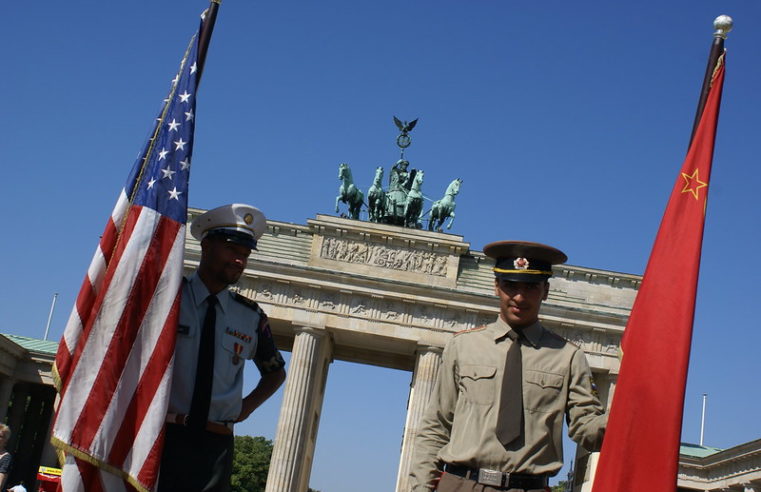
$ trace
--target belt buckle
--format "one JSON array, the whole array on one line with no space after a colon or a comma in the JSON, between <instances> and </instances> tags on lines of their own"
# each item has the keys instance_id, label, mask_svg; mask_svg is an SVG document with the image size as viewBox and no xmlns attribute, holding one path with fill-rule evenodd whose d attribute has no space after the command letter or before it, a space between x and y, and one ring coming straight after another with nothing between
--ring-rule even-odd
<instances>
[{"instance_id":1,"label":"belt buckle","mask_svg":"<svg viewBox=\"0 0 761 492\"><path fill-rule=\"evenodd\" d=\"M509 474L504 474L501 472L496 470L484 469L478 469L478 483L498 487L502 487L502 483L503 475L507 475L509 481Z\"/></svg>"}]
</instances>

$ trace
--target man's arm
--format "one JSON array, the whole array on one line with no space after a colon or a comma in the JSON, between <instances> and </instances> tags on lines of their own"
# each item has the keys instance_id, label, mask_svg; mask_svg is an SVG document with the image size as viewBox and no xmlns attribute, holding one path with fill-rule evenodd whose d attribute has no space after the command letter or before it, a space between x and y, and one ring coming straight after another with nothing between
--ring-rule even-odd
<instances>
[{"instance_id":1,"label":"man's arm","mask_svg":"<svg viewBox=\"0 0 761 492\"><path fill-rule=\"evenodd\" d=\"M243 421L269 398L282 384L285 380L286 374L286 370L282 368L274 372L263 374L257 386L242 401L241 413L236 422Z\"/></svg>"},{"instance_id":2,"label":"man's arm","mask_svg":"<svg viewBox=\"0 0 761 492\"><path fill-rule=\"evenodd\" d=\"M275 346L271 331L266 314L256 305L259 316L259 322L257 329L258 343L253 359L261 375L261 379L255 389L242 400L241 412L237 420L239 422L245 419L262 404L282 385L286 376L284 359Z\"/></svg>"},{"instance_id":3,"label":"man's arm","mask_svg":"<svg viewBox=\"0 0 761 492\"><path fill-rule=\"evenodd\" d=\"M607 423L607 416L592 385L592 376L583 350L577 350L572 359L570 371L569 394L567 409L569 436L580 445L589 451L599 451Z\"/></svg>"},{"instance_id":4,"label":"man's arm","mask_svg":"<svg viewBox=\"0 0 761 492\"><path fill-rule=\"evenodd\" d=\"M434 490L440 477L438 453L449 441L458 393L456 375L454 350L450 342L444 350L436 381L429 405L425 412L420 425L420 429L415 439L414 455L410 470L412 491L419 492Z\"/></svg>"}]
</instances>

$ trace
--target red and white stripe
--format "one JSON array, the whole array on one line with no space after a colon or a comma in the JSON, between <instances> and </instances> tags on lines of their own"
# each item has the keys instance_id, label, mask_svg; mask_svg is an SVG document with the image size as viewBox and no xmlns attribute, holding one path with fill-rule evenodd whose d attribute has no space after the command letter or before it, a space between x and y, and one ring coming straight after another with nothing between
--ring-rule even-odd
<instances>
[{"instance_id":1,"label":"red and white stripe","mask_svg":"<svg viewBox=\"0 0 761 492\"><path fill-rule=\"evenodd\" d=\"M137 490L152 490L157 483L164 424L171 384L172 364L181 290L185 226L147 207L129 206L123 191L94 257L65 331L56 359L56 366L60 380L61 398L52 437L68 454L62 485L66 492L77 490L121 490L112 484L126 478ZM74 460L74 456L85 457L87 461ZM88 464L98 463L100 470Z\"/></svg>"},{"instance_id":2,"label":"red and white stripe","mask_svg":"<svg viewBox=\"0 0 761 492\"><path fill-rule=\"evenodd\" d=\"M116 243L118 235L118 227L122 222L130 205L124 190L122 190L96 250L63 334L55 360L54 370L59 386L59 392L63 393L65 389L61 383L68 381L72 358L83 332L98 293L101 289L106 270Z\"/></svg>"}]
</instances>

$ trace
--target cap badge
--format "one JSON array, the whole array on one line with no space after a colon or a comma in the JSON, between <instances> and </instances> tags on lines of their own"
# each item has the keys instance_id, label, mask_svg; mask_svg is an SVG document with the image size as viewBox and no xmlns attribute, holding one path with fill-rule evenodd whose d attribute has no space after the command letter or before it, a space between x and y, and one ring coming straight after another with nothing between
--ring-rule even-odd
<instances>
[{"instance_id":1,"label":"cap badge","mask_svg":"<svg viewBox=\"0 0 761 492\"><path fill-rule=\"evenodd\" d=\"M513 261L514 268L517 270L527 270L529 267L529 262L526 258L521 257L517 258Z\"/></svg>"},{"instance_id":2,"label":"cap badge","mask_svg":"<svg viewBox=\"0 0 761 492\"><path fill-rule=\"evenodd\" d=\"M252 214L248 213L244 216L244 222L248 225L250 225L253 221L254 219Z\"/></svg>"}]
</instances>

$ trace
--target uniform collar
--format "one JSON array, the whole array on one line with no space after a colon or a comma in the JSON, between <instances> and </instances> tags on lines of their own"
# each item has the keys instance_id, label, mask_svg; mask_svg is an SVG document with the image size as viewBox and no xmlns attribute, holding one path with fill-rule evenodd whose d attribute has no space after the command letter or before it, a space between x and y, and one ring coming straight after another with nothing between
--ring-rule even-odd
<instances>
[{"instance_id":1,"label":"uniform collar","mask_svg":"<svg viewBox=\"0 0 761 492\"><path fill-rule=\"evenodd\" d=\"M193 302L197 310L200 309L202 304L204 304L207 298L210 294L207 288L196 271L190 278L188 282L193 296ZM230 292L228 289L224 289L216 295L219 307L220 307L223 313L226 312L230 298Z\"/></svg>"},{"instance_id":2,"label":"uniform collar","mask_svg":"<svg viewBox=\"0 0 761 492\"><path fill-rule=\"evenodd\" d=\"M543 326L537 321L537 322L521 330L520 332L528 343L535 348L538 346L544 332ZM491 325L495 333L495 341L501 340L507 337L507 334L512 328L498 316L496 321Z\"/></svg>"}]
</instances>

